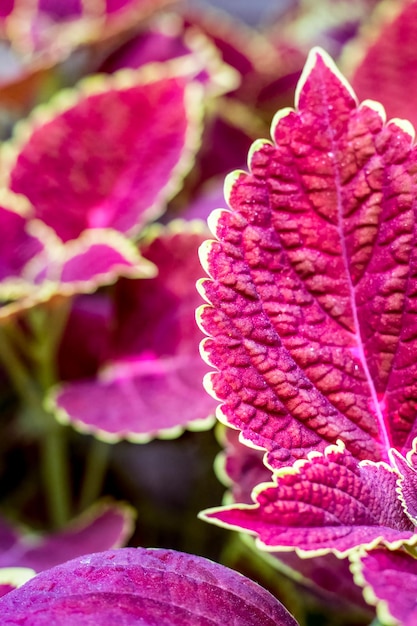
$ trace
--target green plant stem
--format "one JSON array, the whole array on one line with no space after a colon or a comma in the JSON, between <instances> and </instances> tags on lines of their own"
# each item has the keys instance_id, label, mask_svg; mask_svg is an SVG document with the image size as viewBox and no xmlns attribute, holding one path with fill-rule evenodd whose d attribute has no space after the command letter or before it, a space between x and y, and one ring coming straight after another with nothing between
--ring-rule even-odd
<instances>
[{"instance_id":1,"label":"green plant stem","mask_svg":"<svg viewBox=\"0 0 417 626\"><path fill-rule=\"evenodd\" d=\"M44 487L48 517L53 528L60 528L71 518L71 494L70 463L68 451L67 429L58 423L53 415L48 412L42 403L42 409L46 428L45 434L40 443L42 480ZM57 349L69 314L69 301L64 301L51 309L47 308L34 308L29 312L28 319L32 333L33 339L31 350L32 357L35 362L38 382L42 391L43 401L48 390L57 382L56 361Z\"/></svg>"},{"instance_id":2,"label":"green plant stem","mask_svg":"<svg viewBox=\"0 0 417 626\"><path fill-rule=\"evenodd\" d=\"M97 499L102 489L108 467L109 457L110 459L111 446L107 443L98 439L92 438L90 444L89 451L86 462L79 502L79 509L81 513Z\"/></svg>"},{"instance_id":3,"label":"green plant stem","mask_svg":"<svg viewBox=\"0 0 417 626\"><path fill-rule=\"evenodd\" d=\"M15 349L9 335L7 327L0 326L0 359L16 391L22 400L29 406L33 408L38 409L41 401L39 391L34 383L26 366Z\"/></svg>"},{"instance_id":4,"label":"green plant stem","mask_svg":"<svg viewBox=\"0 0 417 626\"><path fill-rule=\"evenodd\" d=\"M41 459L41 467L42 481L45 488L45 495L48 518L53 528L57 529L62 527L71 518L70 501L70 480L67 450L66 434L64 428L57 423L52 422L53 417L45 413L45 418L51 422L48 430L42 438L40 443Z\"/></svg>"}]
</instances>

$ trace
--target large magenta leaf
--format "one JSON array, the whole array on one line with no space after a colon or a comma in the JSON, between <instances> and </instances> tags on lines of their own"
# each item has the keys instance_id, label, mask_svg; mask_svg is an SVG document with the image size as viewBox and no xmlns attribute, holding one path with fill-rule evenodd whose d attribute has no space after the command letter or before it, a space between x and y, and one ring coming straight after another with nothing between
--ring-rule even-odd
<instances>
[{"instance_id":1,"label":"large magenta leaf","mask_svg":"<svg viewBox=\"0 0 417 626\"><path fill-rule=\"evenodd\" d=\"M298 88L295 109L278 112L272 128L273 143L264 140L255 144L249 155L250 173L235 172L226 185L230 210L213 213L210 222L218 240L205 246L200 257L212 280L202 281L201 289L209 303L199 314L202 329L209 335L202 346L206 360L217 369L207 381L207 388L223 403L218 417L240 430L248 441L267 450L269 463L276 468L306 456L310 450L323 451L328 443L341 439L356 459L387 460L389 447L408 448L416 431L415 419L417 366L414 358L416 314L413 299L416 287L415 232L416 151L412 143L413 132L407 123L393 122L385 124L382 107L374 103L357 104L354 94L326 55L316 49L311 53Z\"/></svg>"},{"instance_id":2,"label":"large magenta leaf","mask_svg":"<svg viewBox=\"0 0 417 626\"><path fill-rule=\"evenodd\" d=\"M238 505L206 511L204 517L220 524L250 531L258 536L265 549L276 550L295 549L301 555L325 554L329 552L344 556L359 545L375 545L381 541L391 545L399 545L403 542L416 543L417 537L414 533L414 525L405 514L397 495L397 474L384 463L358 462L341 445L329 446L324 455L311 453L308 460L296 462L295 466L277 471L274 484L262 484L254 490L257 501L255 505Z\"/></svg>"},{"instance_id":3,"label":"large magenta leaf","mask_svg":"<svg viewBox=\"0 0 417 626\"><path fill-rule=\"evenodd\" d=\"M42 573L21 587L0 599L0 610L4 626L18 623L22 626L41 626L57 622L63 626L79 626L93 623L108 626L118 623L128 626L138 624L165 626L222 626L229 624L248 626L296 626L296 621L271 594L240 574L203 558L167 550L125 548L120 550L88 555Z\"/></svg>"},{"instance_id":4,"label":"large magenta leaf","mask_svg":"<svg viewBox=\"0 0 417 626\"><path fill-rule=\"evenodd\" d=\"M165 202L174 191L191 164L199 139L200 90L180 75L169 75L162 65L155 65L138 72L123 71L110 77L90 78L76 90L60 95L48 112L39 110L20 130L2 154L5 181L15 192L25 195L34 206L35 216L52 228L63 241L77 238L85 229L110 227L124 233L138 231L139 227L165 210Z\"/></svg>"},{"instance_id":5,"label":"large magenta leaf","mask_svg":"<svg viewBox=\"0 0 417 626\"><path fill-rule=\"evenodd\" d=\"M59 417L82 429L112 441L124 438L145 441L162 433L177 435L186 427L203 428L211 426L215 403L204 391L202 381L207 369L200 357L198 349L200 335L194 316L199 297L195 289L195 282L200 272L198 261L198 247L208 234L202 222L177 222L167 227L152 229L147 240L140 245L141 253L158 268L158 276L145 281L120 280L114 292L115 301L114 330L109 351L96 378L68 383L56 392L53 401Z\"/></svg>"},{"instance_id":6,"label":"large magenta leaf","mask_svg":"<svg viewBox=\"0 0 417 626\"><path fill-rule=\"evenodd\" d=\"M357 584L363 587L364 595L369 604L376 605L377 614L381 624L392 625L415 626L417 618L416 598L417 586L417 561L415 557L403 550L392 551L381 549L375 549L366 553L357 555L352 558L353 563L351 567Z\"/></svg>"}]
</instances>

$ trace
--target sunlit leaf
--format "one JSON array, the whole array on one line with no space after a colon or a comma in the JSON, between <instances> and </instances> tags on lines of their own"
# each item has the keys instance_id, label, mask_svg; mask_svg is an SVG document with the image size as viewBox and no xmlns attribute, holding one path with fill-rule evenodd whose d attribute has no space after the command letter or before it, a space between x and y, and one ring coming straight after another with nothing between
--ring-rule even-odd
<instances>
[{"instance_id":1,"label":"sunlit leaf","mask_svg":"<svg viewBox=\"0 0 417 626\"><path fill-rule=\"evenodd\" d=\"M407 450L416 430L415 418L417 365L413 356L416 343L414 197L416 186L416 151L412 144L413 132L409 124L392 121L386 125L381 106L368 102L358 105L353 93L325 53L312 51L297 91L296 110L279 111L272 127L273 143L264 140L254 144L249 157L250 173L238 172L228 179L226 190L231 210L212 213L210 224L218 240L202 247L201 259L211 279L202 281L200 288L209 305L199 312L200 326L209 335L202 347L205 358L216 370L207 380L207 389L222 402L219 419L241 430L246 440L268 451L268 462L274 467L286 465L341 438L356 459L387 460L390 445Z\"/></svg>"}]
</instances>

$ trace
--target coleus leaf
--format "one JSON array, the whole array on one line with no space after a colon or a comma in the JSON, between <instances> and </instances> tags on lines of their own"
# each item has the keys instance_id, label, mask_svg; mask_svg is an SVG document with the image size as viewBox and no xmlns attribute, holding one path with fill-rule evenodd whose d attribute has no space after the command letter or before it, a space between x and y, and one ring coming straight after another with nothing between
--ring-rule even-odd
<instances>
[{"instance_id":1,"label":"coleus leaf","mask_svg":"<svg viewBox=\"0 0 417 626\"><path fill-rule=\"evenodd\" d=\"M1 519L0 526L0 568L22 568L40 572L87 553L117 548L124 546L133 532L135 515L134 511L130 506L108 500L104 500L95 504L60 531L49 535L37 535L28 531L22 532L15 530Z\"/></svg>"},{"instance_id":2,"label":"coleus leaf","mask_svg":"<svg viewBox=\"0 0 417 626\"><path fill-rule=\"evenodd\" d=\"M415 233L416 150L412 144L413 132L409 124L393 120L386 125L381 105L369 101L358 105L355 96L324 52L312 50L297 91L296 109L278 112L272 127L273 142L257 141L249 154L250 173L236 172L227 180L226 193L231 210L213 212L209 223L218 240L202 247L201 260L211 278L200 282L200 289L210 305L199 310L200 325L209 336L201 347L206 360L217 369L206 381L207 388L222 403L218 418L240 430L246 442L267 449L270 467L288 465L312 451L323 452L328 444L341 438L354 458L389 462L389 447L407 450L416 433L415 421L417 364L412 356L415 345Z\"/></svg>"},{"instance_id":3,"label":"coleus leaf","mask_svg":"<svg viewBox=\"0 0 417 626\"><path fill-rule=\"evenodd\" d=\"M356 583L363 588L364 595L369 604L376 606L377 615L381 623L387 626L414 626L417 618L416 600L417 578L417 561L415 557L404 550L385 550L381 548L370 550L369 552L352 555L351 559L352 563L351 567Z\"/></svg>"},{"instance_id":4,"label":"coleus leaf","mask_svg":"<svg viewBox=\"0 0 417 626\"><path fill-rule=\"evenodd\" d=\"M113 283L119 276L139 277L146 278L155 274L156 268L139 254L135 245L118 232L107 229L91 229L83 232L78 239L63 243L52 230L37 220L31 219L31 208L25 202L23 197L16 198L13 194L3 194L7 201L0 208L0 225L5 238L0 255L0 319L6 319L56 295L68 296L79 293L88 293L95 290L99 286ZM15 210L23 205L24 211L19 212Z\"/></svg>"},{"instance_id":5,"label":"coleus leaf","mask_svg":"<svg viewBox=\"0 0 417 626\"><path fill-rule=\"evenodd\" d=\"M207 368L201 361L198 350L200 335L193 316L199 299L195 289L195 282L200 272L197 253L198 247L208 234L203 222L175 222L166 227L152 227L140 247L141 253L158 268L158 276L146 281L119 280L115 290L115 315L113 321L114 330L110 349L96 379L69 382L54 392L50 399L59 419L69 422L76 427L110 441L126 438L138 441L147 441L157 435L176 436L186 428L206 428L212 425L215 402L203 391L202 380Z\"/></svg>"},{"instance_id":6,"label":"coleus leaf","mask_svg":"<svg viewBox=\"0 0 417 626\"><path fill-rule=\"evenodd\" d=\"M417 1L399 2L392 6L382 5L378 9L361 36L353 44L347 48L342 58L342 65L349 77L352 85L359 97L371 97L379 100L384 106L388 115L409 119L415 126L417 119L414 103L417 98L416 78L417 52L414 44L417 34Z\"/></svg>"},{"instance_id":7,"label":"coleus leaf","mask_svg":"<svg viewBox=\"0 0 417 626\"><path fill-rule=\"evenodd\" d=\"M201 626L232 624L243 626L296 626L296 621L271 594L240 574L204 558L163 549L126 548L118 550L87 555L42 573L21 587L0 599L2 622L5 626L18 623L22 626L40 626L53 622L68 626L78 626L93 622L108 626L117 622L128 626L140 623L164 626L193 626L197 623Z\"/></svg>"},{"instance_id":8,"label":"coleus leaf","mask_svg":"<svg viewBox=\"0 0 417 626\"><path fill-rule=\"evenodd\" d=\"M204 86L206 95L219 95L235 88L239 83L238 73L223 61L220 52L211 40L196 28L187 28L178 14L165 14L160 19L156 18L148 26L147 30L139 33L128 41L125 45L117 49L103 64L101 71L114 72L123 68L131 68L136 69L149 63L162 62L172 66L189 64L190 74Z\"/></svg>"},{"instance_id":9,"label":"coleus leaf","mask_svg":"<svg viewBox=\"0 0 417 626\"><path fill-rule=\"evenodd\" d=\"M143 224L159 215L165 208L165 202L174 192L191 165L199 141L201 102L199 86L180 74L171 75L162 64L154 64L136 72L127 70L105 77L90 77L81 82L78 88L61 93L49 107L36 110L28 121L22 122L15 136L0 154L3 168L3 183L17 193L25 195L34 206L35 216L53 229L64 242L76 238L87 228L110 228L126 233L137 232Z\"/></svg>"},{"instance_id":10,"label":"coleus leaf","mask_svg":"<svg viewBox=\"0 0 417 626\"><path fill-rule=\"evenodd\" d=\"M297 554L309 556L332 552L341 557L346 555L359 545L374 546L382 541L387 545L396 547L404 543L411 545L417 542L413 524L407 517L397 496L397 473L385 463L357 462L341 443L337 446L329 446L324 455L310 452L308 460L297 461L292 468L284 468L276 472L272 484L260 484L254 491L257 501L255 505L239 505L206 511L203 517L219 524L250 531L258 536L263 548L267 550L282 550L295 549Z\"/></svg>"},{"instance_id":11,"label":"coleus leaf","mask_svg":"<svg viewBox=\"0 0 417 626\"><path fill-rule=\"evenodd\" d=\"M134 23L138 23L147 18L159 9L171 3L173 0L108 0L98 3L93 0L74 0L63 2L59 0L41 0L34 2L27 0L7 0L0 14L0 28L20 53L32 56L50 52L69 52L74 48L82 44L100 42L112 36L128 31Z\"/></svg>"}]
</instances>

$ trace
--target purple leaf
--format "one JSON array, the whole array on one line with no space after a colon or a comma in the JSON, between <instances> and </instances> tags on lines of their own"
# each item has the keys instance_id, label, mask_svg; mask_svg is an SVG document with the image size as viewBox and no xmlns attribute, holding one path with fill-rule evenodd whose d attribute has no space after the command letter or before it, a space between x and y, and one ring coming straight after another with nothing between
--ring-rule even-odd
<instances>
[{"instance_id":1,"label":"purple leaf","mask_svg":"<svg viewBox=\"0 0 417 626\"><path fill-rule=\"evenodd\" d=\"M263 140L254 144L249 156L250 173L238 172L228 179L226 188L230 211L215 212L209 220L218 240L202 247L201 259L212 280L203 281L200 288L210 305L203 308L199 315L201 326L209 336L203 345L206 360L217 369L207 380L207 388L222 404L219 419L241 430L245 439L268 451L268 461L273 468L289 464L313 450L323 452L327 445L341 439L356 459L387 460L390 446L407 450L415 434L417 364L413 356L416 347L415 270L414 202L416 150L412 144L413 132L407 123L392 122L385 125L382 108L374 103L357 104L353 93L325 53L314 49L310 56L297 91L296 110L279 111L272 126L273 143Z\"/></svg>"},{"instance_id":2,"label":"purple leaf","mask_svg":"<svg viewBox=\"0 0 417 626\"><path fill-rule=\"evenodd\" d=\"M7 300L12 299L15 294L28 292L33 286L31 278L28 274L28 264L39 254L44 250L44 246L38 238L30 234L27 229L30 207L23 203L21 198L15 197L11 194L6 196L3 191L3 196L0 200L0 231L2 235L2 244L0 248L0 298Z\"/></svg>"},{"instance_id":3,"label":"purple leaf","mask_svg":"<svg viewBox=\"0 0 417 626\"><path fill-rule=\"evenodd\" d=\"M111 73L123 68L131 68L136 69L150 63L162 62L166 65L177 66L189 68L188 75L204 85L206 95L219 95L235 88L239 82L239 76L237 72L223 62L220 52L211 40L200 31L192 28L186 28L181 18L177 14L163 15L161 19L155 19L146 30L139 33L108 57L100 70Z\"/></svg>"},{"instance_id":4,"label":"purple leaf","mask_svg":"<svg viewBox=\"0 0 417 626\"><path fill-rule=\"evenodd\" d=\"M99 4L94 0L41 0L35 3L25 0L17 2L7 0L5 8L0 7L0 26L11 40L14 47L27 56L39 57L43 53L67 53L77 46L103 40L129 30L133 23L138 23L159 9L171 3L173 0L107 0Z\"/></svg>"},{"instance_id":5,"label":"purple leaf","mask_svg":"<svg viewBox=\"0 0 417 626\"><path fill-rule=\"evenodd\" d=\"M74 520L64 529L54 534L42 536L37 536L32 533L16 535L7 543L2 540L0 551L0 568L29 568L38 572L45 570L84 554L123 546L132 534L135 514L129 506L109 501L102 501L92 507ZM2 526L7 527L3 521Z\"/></svg>"},{"instance_id":6,"label":"purple leaf","mask_svg":"<svg viewBox=\"0 0 417 626\"><path fill-rule=\"evenodd\" d=\"M49 112L35 113L12 141L4 157L7 162L5 177L13 190L28 197L34 207L36 217L52 228L64 242L78 237L85 230L91 228L112 228L125 233L135 231L164 210L166 201L175 190L192 163L193 154L198 142L199 132L200 90L180 75L168 75L162 65L143 68L141 72L124 71L110 77L90 78L49 107Z\"/></svg>"},{"instance_id":7,"label":"purple leaf","mask_svg":"<svg viewBox=\"0 0 417 626\"><path fill-rule=\"evenodd\" d=\"M395 450L392 451L392 459L400 475L398 490L400 499L403 503L404 509L413 524L417 526L417 473L413 463L416 459L415 454L415 448L407 454L407 460ZM414 445L417 444L417 440L415 440Z\"/></svg>"},{"instance_id":8,"label":"purple leaf","mask_svg":"<svg viewBox=\"0 0 417 626\"><path fill-rule=\"evenodd\" d=\"M414 43L417 36L417 2L404 2L391 7L384 5L375 15L375 19L371 21L362 37L358 38L354 48L345 56L347 69L352 85L359 97L375 98L381 102L386 109L388 116L393 116L410 120L413 125L417 125L417 117L414 103L417 99L417 51ZM359 59L352 71L352 59Z\"/></svg>"},{"instance_id":9,"label":"purple leaf","mask_svg":"<svg viewBox=\"0 0 417 626\"><path fill-rule=\"evenodd\" d=\"M116 231L96 229L85 230L78 239L64 243L54 234L52 230L37 220L31 220L29 215L22 215L7 209L0 207L0 223L6 236L5 244L0 253L0 297L5 303L0 309L0 319L4 319L59 294L66 296L94 291L99 286L114 283L119 276L126 276L146 278L155 274L156 268L139 254L134 244Z\"/></svg>"},{"instance_id":10,"label":"purple leaf","mask_svg":"<svg viewBox=\"0 0 417 626\"><path fill-rule=\"evenodd\" d=\"M174 223L165 229L157 229L141 247L142 254L158 268L158 277L145 281L120 280L115 289L115 310L114 329L110 351L96 379L74 382L64 385L54 394L53 401L59 417L84 431L91 432L110 441L126 438L144 442L162 433L176 436L186 427L203 428L211 424L215 403L203 390L202 380L208 368L201 361L198 349L200 335L194 316L199 297L194 286L199 273L197 249L208 233L200 222Z\"/></svg>"},{"instance_id":11,"label":"purple leaf","mask_svg":"<svg viewBox=\"0 0 417 626\"><path fill-rule=\"evenodd\" d=\"M402 550L391 551L380 548L351 557L352 563L351 569L354 573L355 582L363 588L364 597L370 605L375 605L380 622L387 625L415 626L417 618L416 598L417 592L417 560L410 554Z\"/></svg>"},{"instance_id":12,"label":"purple leaf","mask_svg":"<svg viewBox=\"0 0 417 626\"><path fill-rule=\"evenodd\" d=\"M255 583L234 571L200 557L167 550L126 548L118 550L88 555L42 573L23 586L0 599L0 610L4 626L18 623L22 626L41 626L56 622L64 626L79 626L94 623L108 626L118 623L128 626L140 623L161 626L201 626L235 624L242 626L296 626L296 622L278 601L268 592Z\"/></svg>"},{"instance_id":13,"label":"purple leaf","mask_svg":"<svg viewBox=\"0 0 417 626\"><path fill-rule=\"evenodd\" d=\"M292 468L284 468L275 473L274 483L259 485L254 491L256 505L236 505L209 510L203 514L204 518L222 525L245 530L257 535L263 549L275 551L293 549L301 556L324 554L332 552L339 556L344 556L360 545L372 546L380 542L396 547L402 543L415 543L414 526L405 514L396 493L398 474L385 463L359 462L340 444L336 446L329 446L324 454L310 453L308 460L296 462Z\"/></svg>"}]
</instances>

